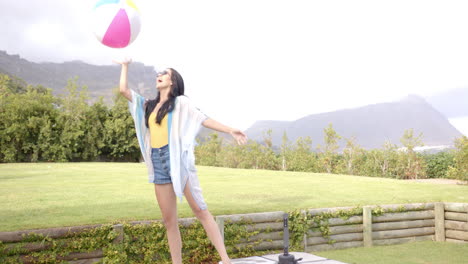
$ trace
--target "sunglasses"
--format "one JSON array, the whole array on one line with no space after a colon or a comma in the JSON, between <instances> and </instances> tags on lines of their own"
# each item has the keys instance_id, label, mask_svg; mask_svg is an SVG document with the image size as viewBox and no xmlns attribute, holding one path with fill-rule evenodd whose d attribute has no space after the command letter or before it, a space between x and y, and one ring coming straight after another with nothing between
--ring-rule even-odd
<instances>
[{"instance_id":1,"label":"sunglasses","mask_svg":"<svg viewBox=\"0 0 468 264\"><path fill-rule=\"evenodd\" d=\"M165 70L157 72L157 76L162 75L160 76L164 75L169 74L169 71L168 70Z\"/></svg>"}]
</instances>

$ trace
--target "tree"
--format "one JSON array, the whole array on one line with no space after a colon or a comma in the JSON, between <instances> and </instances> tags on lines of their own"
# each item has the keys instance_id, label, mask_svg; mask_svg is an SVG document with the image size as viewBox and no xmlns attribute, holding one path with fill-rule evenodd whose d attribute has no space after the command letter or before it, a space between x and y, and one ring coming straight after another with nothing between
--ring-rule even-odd
<instances>
[{"instance_id":1,"label":"tree","mask_svg":"<svg viewBox=\"0 0 468 264\"><path fill-rule=\"evenodd\" d=\"M102 151L110 160L115 161L117 160L122 161L139 161L141 154L135 130L134 122L128 110L127 100L115 90L114 94L114 104L109 112L109 118L104 123L104 147Z\"/></svg>"},{"instance_id":2,"label":"tree","mask_svg":"<svg viewBox=\"0 0 468 264\"><path fill-rule=\"evenodd\" d=\"M10 77L9 75L1 74L0 75L0 98L7 96L11 94L25 93L27 91L28 85L25 81L17 77ZM43 93L44 91L45 87L42 91Z\"/></svg>"},{"instance_id":3,"label":"tree","mask_svg":"<svg viewBox=\"0 0 468 264\"><path fill-rule=\"evenodd\" d=\"M381 173L382 177L394 177L397 175L398 167L398 155L397 146L389 141L386 141L383 146L382 155L382 159L380 165Z\"/></svg>"},{"instance_id":4,"label":"tree","mask_svg":"<svg viewBox=\"0 0 468 264\"><path fill-rule=\"evenodd\" d=\"M259 142L249 140L248 144L247 145L247 153L246 157L249 162L246 164L251 164L246 168L256 169L260 169L262 165L261 163L262 161L262 154L263 156L261 144L257 143Z\"/></svg>"},{"instance_id":5,"label":"tree","mask_svg":"<svg viewBox=\"0 0 468 264\"><path fill-rule=\"evenodd\" d=\"M328 127L324 128L324 140L325 144L321 150L320 159L322 165L327 173L331 173L334 171L338 158L337 151L339 148L338 142L341 138L333 128L331 122Z\"/></svg>"},{"instance_id":6,"label":"tree","mask_svg":"<svg viewBox=\"0 0 468 264\"><path fill-rule=\"evenodd\" d=\"M234 144L228 144L230 143L226 144L223 144L220 148L218 153L217 154L217 166L223 167L234 168L238 168L240 163L240 159L238 158L242 155L238 153L239 151ZM198 164L202 165L199 160L200 158L201 160L202 151L200 151L200 148L202 148L204 143L196 146L195 151L196 158L197 164Z\"/></svg>"},{"instance_id":7,"label":"tree","mask_svg":"<svg viewBox=\"0 0 468 264\"><path fill-rule=\"evenodd\" d=\"M387 141L383 144L382 149L374 149L364 152L365 158L363 171L363 175L366 175L380 177L396 177L397 174L399 154L397 150L397 146L389 141Z\"/></svg>"},{"instance_id":8,"label":"tree","mask_svg":"<svg viewBox=\"0 0 468 264\"><path fill-rule=\"evenodd\" d=\"M280 148L281 154L281 168L283 171L287 170L287 165L289 162L290 157L291 159L291 147L285 130L282 137L282 143Z\"/></svg>"},{"instance_id":9,"label":"tree","mask_svg":"<svg viewBox=\"0 0 468 264\"><path fill-rule=\"evenodd\" d=\"M18 93L13 92L14 88L10 87L11 83L8 83L8 78L3 76L1 88L5 93L0 98L0 161L7 162L13 162L36 161L48 158L48 154L49 148L54 149L59 135L58 131L54 127L55 122L58 112L54 106L57 100L52 96L51 90L40 86L28 86L25 92Z\"/></svg>"},{"instance_id":10,"label":"tree","mask_svg":"<svg viewBox=\"0 0 468 264\"><path fill-rule=\"evenodd\" d=\"M270 129L263 134L263 142L260 146L261 155L258 161L258 164L259 168L264 169L277 170L280 168L277 155L275 153L273 149L272 133L271 129Z\"/></svg>"},{"instance_id":11,"label":"tree","mask_svg":"<svg viewBox=\"0 0 468 264\"><path fill-rule=\"evenodd\" d=\"M403 145L405 149L400 153L400 163L402 167L397 176L404 179L412 179L425 178L424 161L422 158L417 155L414 149L419 146L423 146L422 138L423 136L421 132L418 136L414 135L413 129L407 129L404 133L400 141Z\"/></svg>"},{"instance_id":12,"label":"tree","mask_svg":"<svg viewBox=\"0 0 468 264\"><path fill-rule=\"evenodd\" d=\"M222 138L216 133L211 133L203 144L196 147L196 153L198 164L202 165L211 166L219 166L221 162L221 158L220 154L222 145Z\"/></svg>"},{"instance_id":13,"label":"tree","mask_svg":"<svg viewBox=\"0 0 468 264\"><path fill-rule=\"evenodd\" d=\"M104 104L102 96L98 101L91 106L87 108L84 114L84 119L82 122L84 133L82 140L82 147L81 158L84 160L96 160L102 152L105 145L105 123L109 116L109 111L108 107Z\"/></svg>"},{"instance_id":14,"label":"tree","mask_svg":"<svg viewBox=\"0 0 468 264\"><path fill-rule=\"evenodd\" d=\"M447 173L450 167L455 167L454 157L454 153L450 151L441 151L433 154L431 153L425 153L421 156L424 158L426 166L426 174L428 178L442 178L447 177Z\"/></svg>"},{"instance_id":15,"label":"tree","mask_svg":"<svg viewBox=\"0 0 468 264\"><path fill-rule=\"evenodd\" d=\"M468 182L468 137L463 136L455 140L455 146L456 150L454 154L454 161L455 165L450 167L447 174L449 178L453 178Z\"/></svg>"},{"instance_id":16,"label":"tree","mask_svg":"<svg viewBox=\"0 0 468 264\"><path fill-rule=\"evenodd\" d=\"M309 137L304 137L306 138L299 137L296 141L291 152L290 166L289 170L296 171L316 171L316 162L315 153L311 153L312 139Z\"/></svg>"},{"instance_id":17,"label":"tree","mask_svg":"<svg viewBox=\"0 0 468 264\"><path fill-rule=\"evenodd\" d=\"M346 173L352 175L353 175L357 172L356 167L358 159L362 158L363 152L364 151L356 142L356 138L352 137L348 139L345 139L346 143L346 145L343 151L343 161Z\"/></svg>"}]
</instances>

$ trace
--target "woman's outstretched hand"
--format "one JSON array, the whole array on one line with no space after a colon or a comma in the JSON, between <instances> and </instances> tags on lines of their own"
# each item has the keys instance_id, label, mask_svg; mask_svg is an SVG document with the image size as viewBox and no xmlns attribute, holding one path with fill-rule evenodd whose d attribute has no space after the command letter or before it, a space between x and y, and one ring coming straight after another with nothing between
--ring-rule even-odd
<instances>
[{"instance_id":1,"label":"woman's outstretched hand","mask_svg":"<svg viewBox=\"0 0 468 264\"><path fill-rule=\"evenodd\" d=\"M210 118L208 118L201 124L207 128L215 130L220 132L227 133L228 133L236 140L237 144L242 145L247 143L247 137L243 132L238 129L235 129L224 125Z\"/></svg>"},{"instance_id":2,"label":"woman's outstretched hand","mask_svg":"<svg viewBox=\"0 0 468 264\"><path fill-rule=\"evenodd\" d=\"M132 59L127 57L124 58L119 60L115 60L114 58L113 62L117 64L123 65L127 65L131 63L132 61Z\"/></svg>"},{"instance_id":3,"label":"woman's outstretched hand","mask_svg":"<svg viewBox=\"0 0 468 264\"><path fill-rule=\"evenodd\" d=\"M247 143L247 136L241 131L237 129L233 129L230 133L231 135L236 141L239 145L242 145Z\"/></svg>"}]
</instances>

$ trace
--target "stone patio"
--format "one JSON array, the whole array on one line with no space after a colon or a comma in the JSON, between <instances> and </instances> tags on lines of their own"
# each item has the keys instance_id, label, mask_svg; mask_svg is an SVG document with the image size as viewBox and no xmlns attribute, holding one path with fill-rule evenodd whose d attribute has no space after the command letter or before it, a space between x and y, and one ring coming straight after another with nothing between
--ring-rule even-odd
<instances>
[{"instance_id":1,"label":"stone patio","mask_svg":"<svg viewBox=\"0 0 468 264\"><path fill-rule=\"evenodd\" d=\"M346 264L346 263L334 260L332 260L317 256L308 253L300 252L291 252L290 254L294 255L295 259L302 258L302 260L297 263L304 264L308 263L313 264ZM260 256L256 256L247 258L237 259L233 259L231 263L238 264L278 264L278 256L284 254L282 253L280 254L275 254ZM219 264L223 264L220 261Z\"/></svg>"}]
</instances>

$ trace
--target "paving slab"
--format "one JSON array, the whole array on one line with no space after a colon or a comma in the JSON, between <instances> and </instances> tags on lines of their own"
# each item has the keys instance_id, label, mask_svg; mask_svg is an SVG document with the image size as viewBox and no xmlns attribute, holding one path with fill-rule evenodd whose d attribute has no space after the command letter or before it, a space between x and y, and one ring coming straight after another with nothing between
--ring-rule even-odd
<instances>
[{"instance_id":1,"label":"paving slab","mask_svg":"<svg viewBox=\"0 0 468 264\"><path fill-rule=\"evenodd\" d=\"M307 262L305 263L316 264L348 264L346 263L334 260L327 259L328 260L321 261L311 262Z\"/></svg>"},{"instance_id":2,"label":"paving slab","mask_svg":"<svg viewBox=\"0 0 468 264\"><path fill-rule=\"evenodd\" d=\"M275 264L278 262L261 257L255 256L253 257L251 257L239 259L233 259L230 261L234 264L255 264L259 263L264 264ZM219 264L222 264L222 262L219 262Z\"/></svg>"},{"instance_id":3,"label":"paving slab","mask_svg":"<svg viewBox=\"0 0 468 264\"><path fill-rule=\"evenodd\" d=\"M322 257L307 253L301 252L291 252L288 254L294 255L295 259L303 258L302 259L302 260L297 263L308 263L311 261L320 261L327 260L327 259ZM276 261L278 261L278 259L279 255L283 255L283 253L279 253L281 254L276 254L266 255L262 256L262 257Z\"/></svg>"},{"instance_id":4,"label":"paving slab","mask_svg":"<svg viewBox=\"0 0 468 264\"><path fill-rule=\"evenodd\" d=\"M300 264L346 264L346 263L334 260L327 259L322 257L316 256L312 254L301 252L291 252L290 254L294 255L295 259L302 258L304 259L298 262ZM279 255L283 255L282 254L273 254L262 256L257 256L239 259L232 259L231 262L237 264L277 264L278 258ZM220 261L219 264L223 264Z\"/></svg>"}]
</instances>

